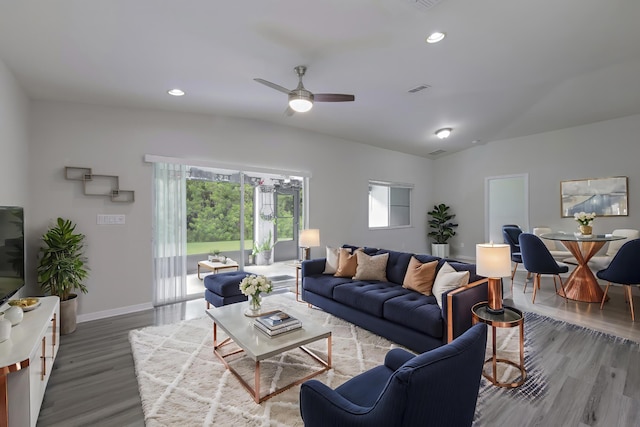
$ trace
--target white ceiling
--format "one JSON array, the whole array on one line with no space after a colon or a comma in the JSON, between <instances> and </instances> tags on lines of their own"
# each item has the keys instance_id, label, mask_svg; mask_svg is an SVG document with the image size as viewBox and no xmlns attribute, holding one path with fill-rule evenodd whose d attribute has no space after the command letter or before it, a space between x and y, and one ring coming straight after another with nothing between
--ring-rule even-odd
<instances>
[{"instance_id":1,"label":"white ceiling","mask_svg":"<svg viewBox=\"0 0 640 427\"><path fill-rule=\"evenodd\" d=\"M60 100L117 106L126 106L253 118L318 132L425 157L439 149L449 153L489 141L522 136L640 113L640 0L468 0L418 1L437 4L427 9L410 0L76 0L3 0L0 4L0 56L32 99ZM288 96L253 81L256 76L292 89L296 86L295 65L309 66L303 83L311 92L354 93L355 103L317 103L309 113L284 116ZM424 38L435 29L448 33L444 41L434 45L425 44ZM441 127L453 127L451 138L439 141L433 133ZM188 93L182 98L169 97L165 90L179 86ZM411 95L408 90L424 83L431 88Z\"/></svg>"}]
</instances>

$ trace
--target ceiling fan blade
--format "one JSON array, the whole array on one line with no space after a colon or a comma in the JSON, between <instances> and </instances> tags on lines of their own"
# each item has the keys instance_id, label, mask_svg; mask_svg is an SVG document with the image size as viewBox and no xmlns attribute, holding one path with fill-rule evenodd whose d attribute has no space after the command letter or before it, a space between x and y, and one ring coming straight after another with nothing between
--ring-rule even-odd
<instances>
[{"instance_id":1,"label":"ceiling fan blade","mask_svg":"<svg viewBox=\"0 0 640 427\"><path fill-rule=\"evenodd\" d=\"M348 94L338 94L322 93L320 94L314 94L314 100L320 102L346 102L355 100L355 96Z\"/></svg>"},{"instance_id":2,"label":"ceiling fan blade","mask_svg":"<svg viewBox=\"0 0 640 427\"><path fill-rule=\"evenodd\" d=\"M254 81L265 85L269 87L284 93L288 94L292 91L274 83L258 78L254 78Z\"/></svg>"},{"instance_id":3,"label":"ceiling fan blade","mask_svg":"<svg viewBox=\"0 0 640 427\"><path fill-rule=\"evenodd\" d=\"M285 116L289 116L289 117L294 115L295 114L295 110L294 110L289 106L288 105L284 112Z\"/></svg>"}]
</instances>

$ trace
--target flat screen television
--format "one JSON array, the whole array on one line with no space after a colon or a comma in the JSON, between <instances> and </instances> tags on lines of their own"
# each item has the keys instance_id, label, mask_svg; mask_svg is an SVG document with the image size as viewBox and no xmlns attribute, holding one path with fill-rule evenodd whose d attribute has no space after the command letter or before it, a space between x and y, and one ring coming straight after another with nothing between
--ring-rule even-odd
<instances>
[{"instance_id":1,"label":"flat screen television","mask_svg":"<svg viewBox=\"0 0 640 427\"><path fill-rule=\"evenodd\" d=\"M17 292L25 284L24 245L24 213L22 207L8 206L0 206L0 306Z\"/></svg>"}]
</instances>

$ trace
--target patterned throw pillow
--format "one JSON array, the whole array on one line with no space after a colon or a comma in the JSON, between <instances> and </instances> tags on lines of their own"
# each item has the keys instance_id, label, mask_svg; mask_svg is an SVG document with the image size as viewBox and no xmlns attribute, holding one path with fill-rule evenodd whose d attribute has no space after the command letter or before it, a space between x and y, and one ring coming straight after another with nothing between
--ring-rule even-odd
<instances>
[{"instance_id":1,"label":"patterned throw pillow","mask_svg":"<svg viewBox=\"0 0 640 427\"><path fill-rule=\"evenodd\" d=\"M386 275L386 269L389 256L389 253L386 253L372 256L368 255L362 251L356 251L357 262L357 266L355 274L353 277L354 280L371 280L388 281Z\"/></svg>"},{"instance_id":2,"label":"patterned throw pillow","mask_svg":"<svg viewBox=\"0 0 640 427\"><path fill-rule=\"evenodd\" d=\"M403 282L403 288L410 289L416 291L428 296L432 295L432 289L436 274L436 268L438 264L437 260L425 263L420 262L419 260L412 256L407 269Z\"/></svg>"},{"instance_id":3,"label":"patterned throw pillow","mask_svg":"<svg viewBox=\"0 0 640 427\"><path fill-rule=\"evenodd\" d=\"M339 252L338 267L334 275L336 277L347 277L351 278L355 275L357 267L357 260L356 253L361 252L361 249L357 249L353 254L350 248L339 248Z\"/></svg>"},{"instance_id":4,"label":"patterned throw pillow","mask_svg":"<svg viewBox=\"0 0 640 427\"><path fill-rule=\"evenodd\" d=\"M442 308L442 294L446 292L468 284L470 271L464 271L458 272L446 262L444 264L438 272L432 289L433 294L437 301L438 305Z\"/></svg>"}]
</instances>

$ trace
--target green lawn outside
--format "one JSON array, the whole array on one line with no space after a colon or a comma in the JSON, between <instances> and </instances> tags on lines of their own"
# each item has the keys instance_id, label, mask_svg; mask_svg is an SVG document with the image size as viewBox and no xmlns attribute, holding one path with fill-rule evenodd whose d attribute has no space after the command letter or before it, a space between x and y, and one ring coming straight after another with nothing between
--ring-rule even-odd
<instances>
[{"instance_id":1,"label":"green lawn outside","mask_svg":"<svg viewBox=\"0 0 640 427\"><path fill-rule=\"evenodd\" d=\"M219 242L195 242L187 243L187 255L202 254L208 254L211 250L217 249L223 254L226 252L234 251L238 251L240 247L240 241L223 241ZM250 240L245 240L245 249L253 249L253 242Z\"/></svg>"}]
</instances>

